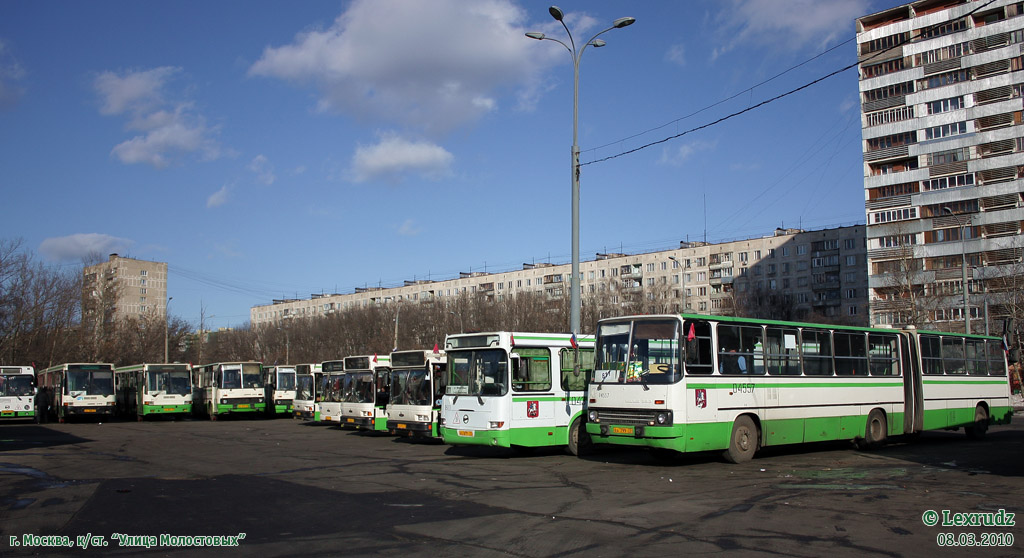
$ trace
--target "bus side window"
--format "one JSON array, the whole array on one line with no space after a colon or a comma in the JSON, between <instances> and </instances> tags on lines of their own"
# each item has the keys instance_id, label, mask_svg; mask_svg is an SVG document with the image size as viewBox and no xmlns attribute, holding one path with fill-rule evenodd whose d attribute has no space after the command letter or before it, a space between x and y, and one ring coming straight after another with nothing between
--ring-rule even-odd
<instances>
[{"instance_id":1,"label":"bus side window","mask_svg":"<svg viewBox=\"0 0 1024 558\"><path fill-rule=\"evenodd\" d=\"M713 349L711 335L711 324L703 320L689 320L684 323L683 335L685 340L685 363L688 374L699 374L704 375L713 373Z\"/></svg>"}]
</instances>

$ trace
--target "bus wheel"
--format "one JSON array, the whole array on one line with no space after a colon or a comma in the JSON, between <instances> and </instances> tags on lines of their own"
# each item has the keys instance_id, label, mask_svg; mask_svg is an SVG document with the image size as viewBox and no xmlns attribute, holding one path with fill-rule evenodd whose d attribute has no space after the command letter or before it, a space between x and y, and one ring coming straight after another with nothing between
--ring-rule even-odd
<instances>
[{"instance_id":1,"label":"bus wheel","mask_svg":"<svg viewBox=\"0 0 1024 558\"><path fill-rule=\"evenodd\" d=\"M734 422L728 448L723 454L726 460L735 464L746 462L752 459L759 445L759 435L758 430L752 419L748 416L739 416Z\"/></svg>"},{"instance_id":2,"label":"bus wheel","mask_svg":"<svg viewBox=\"0 0 1024 558\"><path fill-rule=\"evenodd\" d=\"M581 417L577 417L570 426L568 434L568 449L571 454L577 456L586 455L591 448L592 444L590 436L586 431Z\"/></svg>"},{"instance_id":3,"label":"bus wheel","mask_svg":"<svg viewBox=\"0 0 1024 558\"><path fill-rule=\"evenodd\" d=\"M988 412L983 406L979 405L976 409L974 422L972 426L965 427L965 432L970 439L979 440L984 438L987 432L989 419Z\"/></svg>"},{"instance_id":4,"label":"bus wheel","mask_svg":"<svg viewBox=\"0 0 1024 558\"><path fill-rule=\"evenodd\" d=\"M879 447L885 442L887 434L887 422L884 413L878 409L874 409L869 413L865 429L865 434L859 445L861 449L874 449Z\"/></svg>"}]
</instances>

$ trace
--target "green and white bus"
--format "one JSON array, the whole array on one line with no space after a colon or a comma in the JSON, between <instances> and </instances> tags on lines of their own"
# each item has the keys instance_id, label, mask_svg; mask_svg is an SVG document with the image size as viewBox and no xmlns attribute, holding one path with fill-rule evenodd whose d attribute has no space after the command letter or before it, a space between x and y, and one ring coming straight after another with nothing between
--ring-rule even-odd
<instances>
[{"instance_id":1,"label":"green and white bus","mask_svg":"<svg viewBox=\"0 0 1024 558\"><path fill-rule=\"evenodd\" d=\"M266 389L265 395L266 409L269 416L291 415L293 403L296 395L296 367L289 365L263 366L263 382Z\"/></svg>"},{"instance_id":2,"label":"green and white bus","mask_svg":"<svg viewBox=\"0 0 1024 558\"><path fill-rule=\"evenodd\" d=\"M116 407L120 415L134 417L140 421L151 415L164 415L179 416L192 414L193 391L190 364L140 364L116 368L114 372L114 380Z\"/></svg>"},{"instance_id":3,"label":"green and white bus","mask_svg":"<svg viewBox=\"0 0 1024 558\"><path fill-rule=\"evenodd\" d=\"M38 387L47 389L51 397L50 406L61 423L73 417L112 417L115 412L115 398L113 382L113 365L105 363L69 363L48 368L39 373L37 380Z\"/></svg>"},{"instance_id":4,"label":"green and white bus","mask_svg":"<svg viewBox=\"0 0 1024 558\"><path fill-rule=\"evenodd\" d=\"M292 406L294 418L306 421L319 421L319 410L316 395L323 375L320 363L296 365L296 391Z\"/></svg>"},{"instance_id":5,"label":"green and white bus","mask_svg":"<svg viewBox=\"0 0 1024 558\"><path fill-rule=\"evenodd\" d=\"M321 363L322 374L321 383L316 395L319 406L319 422L329 422L340 423L342 419L342 403L344 399L344 380L345 376L344 365L344 360L334 360Z\"/></svg>"},{"instance_id":6,"label":"green and white bus","mask_svg":"<svg viewBox=\"0 0 1024 558\"><path fill-rule=\"evenodd\" d=\"M386 407L390 394L390 355L369 355L367 356L351 356L344 359L345 371L341 426L348 428L353 427L360 430L387 431Z\"/></svg>"},{"instance_id":7,"label":"green and white bus","mask_svg":"<svg viewBox=\"0 0 1024 558\"><path fill-rule=\"evenodd\" d=\"M887 437L935 429L965 428L970 436L982 436L990 424L1007 424L1012 413L1006 361L1001 338L926 331L871 328L685 314L653 316L631 316L601 320L598 325L597 360L588 389L588 431L594 443L638 446L685 452L721 450L730 462L746 462L763 446L848 439L870 448L884 442Z\"/></svg>"},{"instance_id":8,"label":"green and white bus","mask_svg":"<svg viewBox=\"0 0 1024 558\"><path fill-rule=\"evenodd\" d=\"M447 444L510 447L566 446L577 455L584 439L580 439L586 378L593 365L594 341L592 337L579 337L574 346L573 336L569 334L494 332L451 335L446 338L449 380L442 402L440 427L443 439Z\"/></svg>"},{"instance_id":9,"label":"green and white bus","mask_svg":"<svg viewBox=\"0 0 1024 558\"><path fill-rule=\"evenodd\" d=\"M417 350L391 352L391 384L390 397L386 407L386 427L389 432L399 435L432 438L440 438L438 423L441 399L445 391L447 363L444 351L434 349L434 351Z\"/></svg>"},{"instance_id":10,"label":"green and white bus","mask_svg":"<svg viewBox=\"0 0 1024 558\"><path fill-rule=\"evenodd\" d=\"M208 364L193 368L194 392L193 407L196 412L216 421L220 415L261 413L265 412L264 387L261 372L261 362L232 362Z\"/></svg>"},{"instance_id":11,"label":"green and white bus","mask_svg":"<svg viewBox=\"0 0 1024 558\"><path fill-rule=\"evenodd\" d=\"M33 419L35 415L35 372L33 366L0 366L0 419Z\"/></svg>"}]
</instances>

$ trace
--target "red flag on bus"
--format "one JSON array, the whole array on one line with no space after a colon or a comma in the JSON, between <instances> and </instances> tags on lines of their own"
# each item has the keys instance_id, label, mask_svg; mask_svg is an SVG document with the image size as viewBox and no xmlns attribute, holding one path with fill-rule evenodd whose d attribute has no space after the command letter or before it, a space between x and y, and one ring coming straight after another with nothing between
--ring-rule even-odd
<instances>
[{"instance_id":1,"label":"red flag on bus","mask_svg":"<svg viewBox=\"0 0 1024 558\"><path fill-rule=\"evenodd\" d=\"M693 323L690 323L690 328L687 335L687 341L692 341L696 338L695 332L695 328Z\"/></svg>"},{"instance_id":2,"label":"red flag on bus","mask_svg":"<svg viewBox=\"0 0 1024 558\"><path fill-rule=\"evenodd\" d=\"M439 352L439 348L437 343L436 342L433 349L433 353L436 354L440 353Z\"/></svg>"}]
</instances>

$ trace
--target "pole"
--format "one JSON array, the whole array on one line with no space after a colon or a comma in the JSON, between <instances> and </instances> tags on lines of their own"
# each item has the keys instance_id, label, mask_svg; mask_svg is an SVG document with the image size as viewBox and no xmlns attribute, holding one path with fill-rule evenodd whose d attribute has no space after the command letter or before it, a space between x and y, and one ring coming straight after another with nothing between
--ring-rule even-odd
<instances>
[{"instance_id":1,"label":"pole","mask_svg":"<svg viewBox=\"0 0 1024 558\"><path fill-rule=\"evenodd\" d=\"M169 297L165 306L165 347L164 362L166 363L170 362L169 357L169 304L174 297Z\"/></svg>"}]
</instances>

